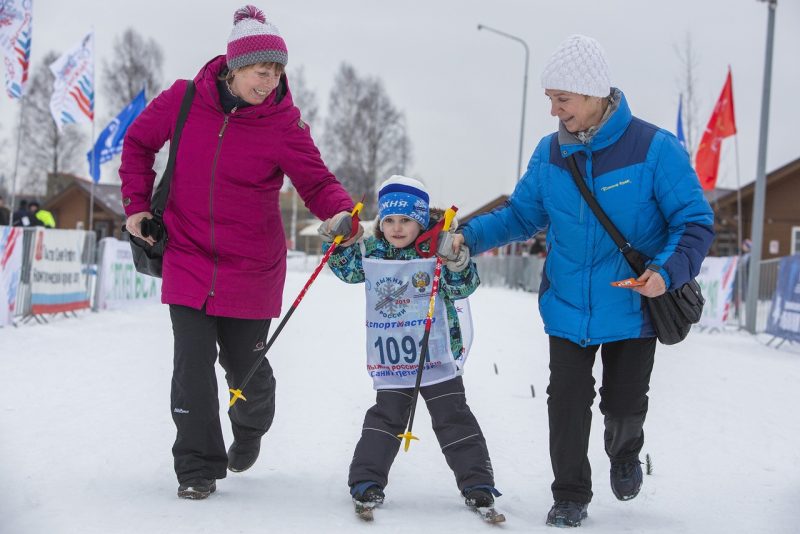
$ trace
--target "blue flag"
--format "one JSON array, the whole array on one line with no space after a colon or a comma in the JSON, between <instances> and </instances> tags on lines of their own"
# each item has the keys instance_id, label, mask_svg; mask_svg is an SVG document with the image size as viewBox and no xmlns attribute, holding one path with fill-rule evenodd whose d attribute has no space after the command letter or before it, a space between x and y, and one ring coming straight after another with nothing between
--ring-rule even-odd
<instances>
[{"instance_id":1,"label":"blue flag","mask_svg":"<svg viewBox=\"0 0 800 534\"><path fill-rule=\"evenodd\" d=\"M98 184L100 177L100 165L110 160L122 151L124 135L130 125L146 106L144 88L106 127L99 135L93 150L87 152L90 174L94 182Z\"/></svg>"},{"instance_id":2,"label":"blue flag","mask_svg":"<svg viewBox=\"0 0 800 534\"><path fill-rule=\"evenodd\" d=\"M682 113L682 93L679 98L679 105L677 118L677 122L676 135L678 140L684 148L688 151L687 145L685 137L683 128Z\"/></svg>"}]
</instances>

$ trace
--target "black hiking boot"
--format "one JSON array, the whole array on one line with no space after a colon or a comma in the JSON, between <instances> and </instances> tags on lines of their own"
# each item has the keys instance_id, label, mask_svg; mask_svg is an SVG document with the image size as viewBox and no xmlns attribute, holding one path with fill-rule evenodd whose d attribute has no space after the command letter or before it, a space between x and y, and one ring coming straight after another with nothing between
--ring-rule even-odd
<instances>
[{"instance_id":1,"label":"black hiking boot","mask_svg":"<svg viewBox=\"0 0 800 534\"><path fill-rule=\"evenodd\" d=\"M556 500L550 510L547 517L546 524L550 526L561 527L577 527L581 526L581 521L587 518L588 503L580 503L572 501L568 501Z\"/></svg>"},{"instance_id":2,"label":"black hiking boot","mask_svg":"<svg viewBox=\"0 0 800 534\"><path fill-rule=\"evenodd\" d=\"M228 451L228 469L233 472L241 472L246 470L253 466L259 455L260 449L261 437L254 439L240 442L235 440L231 445Z\"/></svg>"},{"instance_id":3,"label":"black hiking boot","mask_svg":"<svg viewBox=\"0 0 800 534\"><path fill-rule=\"evenodd\" d=\"M357 493L353 495L353 499L356 503L375 506L383 504L385 497L383 490L378 485L371 485L361 493Z\"/></svg>"},{"instance_id":4,"label":"black hiking boot","mask_svg":"<svg viewBox=\"0 0 800 534\"><path fill-rule=\"evenodd\" d=\"M494 496L488 490L481 488L476 488L468 491L465 495L465 504L470 507L481 508L490 507L494 505Z\"/></svg>"},{"instance_id":5,"label":"black hiking boot","mask_svg":"<svg viewBox=\"0 0 800 534\"><path fill-rule=\"evenodd\" d=\"M631 500L637 496L641 488L643 480L643 476L640 462L636 460L628 462L612 463L610 471L610 481L612 491L618 500L623 501Z\"/></svg>"},{"instance_id":6,"label":"black hiking boot","mask_svg":"<svg viewBox=\"0 0 800 534\"><path fill-rule=\"evenodd\" d=\"M214 479L194 479L186 482L180 483L177 494L180 498L196 500L205 499L216 490L216 484Z\"/></svg>"}]
</instances>

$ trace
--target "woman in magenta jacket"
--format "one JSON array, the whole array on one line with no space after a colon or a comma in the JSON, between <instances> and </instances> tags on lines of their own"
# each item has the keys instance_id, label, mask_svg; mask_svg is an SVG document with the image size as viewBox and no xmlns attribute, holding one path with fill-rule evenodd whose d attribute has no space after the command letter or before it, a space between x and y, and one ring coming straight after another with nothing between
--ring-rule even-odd
<instances>
[{"instance_id":1,"label":"woman in magenta jacket","mask_svg":"<svg viewBox=\"0 0 800 534\"><path fill-rule=\"evenodd\" d=\"M162 302L169 305L175 341L171 409L178 434L172 450L181 498L205 498L216 490L215 480L226 477L226 468L237 473L251 467L257 458L262 437L273 421L275 382L269 363L264 362L248 384L247 401L238 402L229 410L234 440L226 455L219 417L215 363L219 344L219 359L230 387L237 387L255 360L264 355L270 319L279 316L286 268L285 238L279 207L279 193L285 173L315 217L343 222L354 205L350 197L323 162L298 109L293 104L284 68L287 62L287 48L278 31L256 7L247 6L236 11L226 54L210 60L193 79L197 89L179 143L164 223L169 237L163 260ZM141 237L141 221L152 216L149 211L155 173L152 167L156 153L172 137L187 81L179 80L153 100L131 126L125 136L120 173L128 232Z\"/></svg>"}]
</instances>

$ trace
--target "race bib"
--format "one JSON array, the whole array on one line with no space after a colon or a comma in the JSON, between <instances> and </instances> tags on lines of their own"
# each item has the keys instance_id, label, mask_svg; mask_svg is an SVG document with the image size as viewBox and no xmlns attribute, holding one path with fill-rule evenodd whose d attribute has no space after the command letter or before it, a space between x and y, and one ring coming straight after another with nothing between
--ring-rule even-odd
<instances>
[{"instance_id":1,"label":"race bib","mask_svg":"<svg viewBox=\"0 0 800 534\"><path fill-rule=\"evenodd\" d=\"M375 389L415 387L419 365L436 261L435 259L396 260L377 260L364 258L366 302L366 342L367 368ZM435 303L421 385L425 386L449 380L459 374L459 367L452 356L446 309L440 294Z\"/></svg>"}]
</instances>

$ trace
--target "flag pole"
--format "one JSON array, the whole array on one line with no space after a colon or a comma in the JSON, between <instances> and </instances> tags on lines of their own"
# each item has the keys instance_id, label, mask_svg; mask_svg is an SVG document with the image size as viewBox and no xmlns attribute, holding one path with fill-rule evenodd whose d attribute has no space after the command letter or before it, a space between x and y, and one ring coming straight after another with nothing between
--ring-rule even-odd
<instances>
[{"instance_id":1,"label":"flag pole","mask_svg":"<svg viewBox=\"0 0 800 534\"><path fill-rule=\"evenodd\" d=\"M741 188L740 167L738 141L738 131L734 136L736 172L737 204L737 246L736 248L740 263L743 253L742 207L741 198ZM737 278L737 320L739 329L743 329L742 314L743 296L742 269L740 264L737 268L741 274ZM729 74L732 80L731 66L729 64ZM733 98L733 87L731 82L731 94Z\"/></svg>"},{"instance_id":2,"label":"flag pole","mask_svg":"<svg viewBox=\"0 0 800 534\"><path fill-rule=\"evenodd\" d=\"M737 249L740 263L744 251L742 247L743 243L741 185L739 160L738 137L738 132L734 137L736 161L737 197L737 236L738 242ZM738 304L737 308L738 326L739 330L743 328L742 315L742 307L744 303L743 298L743 285L742 276L744 273L744 266L740 264L737 268L740 274L737 277L737 294Z\"/></svg>"},{"instance_id":3,"label":"flag pole","mask_svg":"<svg viewBox=\"0 0 800 534\"><path fill-rule=\"evenodd\" d=\"M20 114L18 126L17 144L15 154L14 170L12 180L12 185L10 201L11 220L9 221L9 225L13 224L13 214L16 209L16 187L18 170L19 156L21 141L21 134L23 126L23 114L25 97L24 92L20 98Z\"/></svg>"},{"instance_id":4,"label":"flag pole","mask_svg":"<svg viewBox=\"0 0 800 534\"><path fill-rule=\"evenodd\" d=\"M89 219L89 225L88 230L92 232L93 224L94 199L95 193L95 185L94 178L92 175L91 180L90 196ZM94 159L94 149L92 156ZM94 134L94 125L92 129Z\"/></svg>"},{"instance_id":5,"label":"flag pole","mask_svg":"<svg viewBox=\"0 0 800 534\"><path fill-rule=\"evenodd\" d=\"M29 2L27 6L21 5L22 20L13 39L14 43L13 47L16 58L13 63L18 63L21 68L18 88L19 86L20 114L18 124L17 141L11 190L11 203L10 207L11 217L9 224L13 224L13 214L15 210L19 158L24 115L25 87L28 76L28 70L30 58L31 34L32 10ZM10 97L16 96L16 67L13 71L15 80L8 79L8 93ZM19 12L11 15L15 22L19 20ZM11 71L6 75L11 76ZM6 62L11 61L7 57Z\"/></svg>"},{"instance_id":6,"label":"flag pole","mask_svg":"<svg viewBox=\"0 0 800 534\"><path fill-rule=\"evenodd\" d=\"M92 119L92 132L91 136L92 142L90 173L91 184L90 195L89 218L88 231L93 232L93 214L94 210L96 159L95 156L95 147L96 143L95 134L95 111L94 107L96 86L95 81L96 76L95 69L95 56L94 29L92 26L92 99L91 103Z\"/></svg>"}]
</instances>

